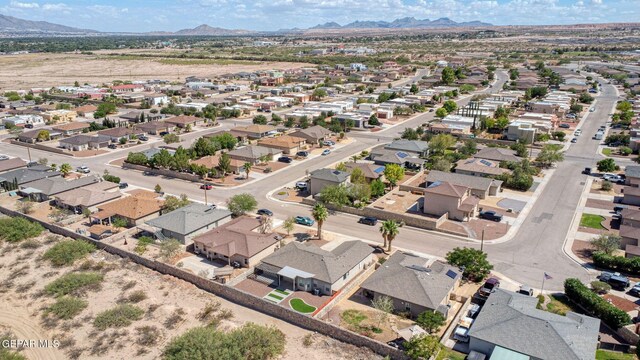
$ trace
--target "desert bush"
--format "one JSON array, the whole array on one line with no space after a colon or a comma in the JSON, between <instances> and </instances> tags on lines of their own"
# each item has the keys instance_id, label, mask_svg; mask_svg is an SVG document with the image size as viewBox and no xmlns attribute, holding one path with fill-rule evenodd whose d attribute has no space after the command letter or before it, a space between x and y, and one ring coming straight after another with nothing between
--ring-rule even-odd
<instances>
[{"instance_id":1,"label":"desert bush","mask_svg":"<svg viewBox=\"0 0 640 360\"><path fill-rule=\"evenodd\" d=\"M221 304L219 301L214 301L206 304L205 306L196 316L199 320L205 322L210 321L213 316L214 315L220 310Z\"/></svg>"},{"instance_id":2,"label":"desert bush","mask_svg":"<svg viewBox=\"0 0 640 360\"><path fill-rule=\"evenodd\" d=\"M144 310L136 306L128 304L122 304L110 309L102 312L97 315L94 321L94 326L101 331L111 327L125 327L130 325L133 321L140 320L144 314Z\"/></svg>"},{"instance_id":3,"label":"desert bush","mask_svg":"<svg viewBox=\"0 0 640 360\"><path fill-rule=\"evenodd\" d=\"M606 180L601 183L601 190L605 191L609 191L613 188L613 184L609 181L606 181Z\"/></svg>"},{"instance_id":4,"label":"desert bush","mask_svg":"<svg viewBox=\"0 0 640 360\"><path fill-rule=\"evenodd\" d=\"M181 308L177 308L165 321L164 324L165 328L169 329L173 329L174 328L180 323L184 320L185 311Z\"/></svg>"},{"instance_id":5,"label":"desert bush","mask_svg":"<svg viewBox=\"0 0 640 360\"><path fill-rule=\"evenodd\" d=\"M20 243L20 247L24 249L35 249L40 247L41 245L41 243L35 239L28 239Z\"/></svg>"},{"instance_id":6,"label":"desert bush","mask_svg":"<svg viewBox=\"0 0 640 360\"><path fill-rule=\"evenodd\" d=\"M59 267L73 264L77 260L83 258L96 249L95 245L82 240L65 240L56 244L44 253L43 258L49 260L55 266Z\"/></svg>"},{"instance_id":7,"label":"desert bush","mask_svg":"<svg viewBox=\"0 0 640 360\"><path fill-rule=\"evenodd\" d=\"M39 224L20 217L16 217L14 218L4 218L0 219L0 240L4 240L8 242L19 242L23 240L35 237L41 234L45 229Z\"/></svg>"},{"instance_id":8,"label":"desert bush","mask_svg":"<svg viewBox=\"0 0 640 360\"><path fill-rule=\"evenodd\" d=\"M122 286L122 290L125 291L134 287L137 283L135 280L130 280L132 281L129 281Z\"/></svg>"},{"instance_id":9,"label":"desert bush","mask_svg":"<svg viewBox=\"0 0 640 360\"><path fill-rule=\"evenodd\" d=\"M127 303L128 302L133 303L138 303L146 299L147 299L147 294L142 290L137 290L133 292L126 298Z\"/></svg>"},{"instance_id":10,"label":"desert bush","mask_svg":"<svg viewBox=\"0 0 640 360\"><path fill-rule=\"evenodd\" d=\"M52 314L58 318L63 320L67 320L71 319L77 315L85 309L88 305L87 301L75 297L67 296L62 296L57 299L56 302L45 310L45 314Z\"/></svg>"},{"instance_id":11,"label":"desert bush","mask_svg":"<svg viewBox=\"0 0 640 360\"><path fill-rule=\"evenodd\" d=\"M153 326L144 326L136 328L137 335L136 344L143 346L149 346L156 345L161 335L161 331L157 327Z\"/></svg>"},{"instance_id":12,"label":"desert bush","mask_svg":"<svg viewBox=\"0 0 640 360\"><path fill-rule=\"evenodd\" d=\"M307 347L311 346L313 343L313 334L311 333L309 333L303 337L302 345L306 348Z\"/></svg>"},{"instance_id":13,"label":"desert bush","mask_svg":"<svg viewBox=\"0 0 640 360\"><path fill-rule=\"evenodd\" d=\"M64 275L45 286L45 291L48 295L59 296L75 293L81 290L87 290L91 288L98 288L104 277L104 275L97 273L88 272L86 273L71 273Z\"/></svg>"}]
</instances>

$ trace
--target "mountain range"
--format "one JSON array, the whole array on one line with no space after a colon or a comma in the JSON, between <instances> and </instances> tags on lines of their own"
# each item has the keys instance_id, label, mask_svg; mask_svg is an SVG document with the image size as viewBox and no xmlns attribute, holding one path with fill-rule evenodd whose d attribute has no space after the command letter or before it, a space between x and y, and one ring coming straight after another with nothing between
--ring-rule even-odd
<instances>
[{"instance_id":1,"label":"mountain range","mask_svg":"<svg viewBox=\"0 0 640 360\"><path fill-rule=\"evenodd\" d=\"M335 22L329 22L306 29L292 29L278 30L277 33L300 32L327 29L408 29L431 28L476 27L493 26L479 21L463 22L457 22L447 18L442 18L432 21L428 19L418 19L411 17L406 17L389 22L385 21L356 21L345 25L341 25ZM33 21L0 14L0 34L10 34L14 36L25 35L39 35L43 36L52 35L106 35L114 33L103 33L95 30L83 29L41 21ZM142 35L189 36L224 36L237 35L268 34L273 32L225 29L204 24L191 29L184 29L174 32L160 31L137 34Z\"/></svg>"}]
</instances>

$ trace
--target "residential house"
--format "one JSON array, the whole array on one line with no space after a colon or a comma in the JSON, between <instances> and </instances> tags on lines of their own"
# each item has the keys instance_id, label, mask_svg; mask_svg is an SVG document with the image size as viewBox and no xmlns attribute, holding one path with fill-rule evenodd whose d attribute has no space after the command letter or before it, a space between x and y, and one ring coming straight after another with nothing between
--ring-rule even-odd
<instances>
[{"instance_id":1,"label":"residential house","mask_svg":"<svg viewBox=\"0 0 640 360\"><path fill-rule=\"evenodd\" d=\"M522 122L517 120L510 123L507 128L506 136L508 140L515 141L520 140L529 143L533 143L537 132L537 130L532 123L528 122Z\"/></svg>"},{"instance_id":2,"label":"residential house","mask_svg":"<svg viewBox=\"0 0 640 360\"><path fill-rule=\"evenodd\" d=\"M329 138L331 135L331 131L321 126L317 125L316 126L312 126L306 129L300 129L290 134L292 136L305 139L307 144L318 145Z\"/></svg>"},{"instance_id":3,"label":"residential house","mask_svg":"<svg viewBox=\"0 0 640 360\"><path fill-rule=\"evenodd\" d=\"M74 213L82 213L86 210L91 210L98 206L110 201L117 199L123 195L118 190L118 184L106 181L105 181L78 188L54 195L55 202L56 206L74 211Z\"/></svg>"},{"instance_id":4,"label":"residential house","mask_svg":"<svg viewBox=\"0 0 640 360\"><path fill-rule=\"evenodd\" d=\"M169 103L169 98L167 95L163 94L153 94L145 97L145 100L152 106L162 106Z\"/></svg>"},{"instance_id":5,"label":"residential house","mask_svg":"<svg viewBox=\"0 0 640 360\"><path fill-rule=\"evenodd\" d=\"M269 157L273 158L277 157L281 155L281 151L273 148L269 148L261 146L250 145L248 146L242 147L228 152L229 158L237 160L242 161L246 163L257 164L261 163L264 159Z\"/></svg>"},{"instance_id":6,"label":"residential house","mask_svg":"<svg viewBox=\"0 0 640 360\"><path fill-rule=\"evenodd\" d=\"M492 177L499 176L506 173L511 173L510 169L501 168L499 162L483 159L470 158L468 159L462 159L457 162L455 169L455 173L469 175L473 176Z\"/></svg>"},{"instance_id":7,"label":"residential house","mask_svg":"<svg viewBox=\"0 0 640 360\"><path fill-rule=\"evenodd\" d=\"M330 251L324 250L317 246L304 243L291 242L274 253L264 258L256 268L256 274L273 279L277 286L288 289L304 291L330 296L374 263L373 248L363 242L357 241L346 241Z\"/></svg>"},{"instance_id":8,"label":"residential house","mask_svg":"<svg viewBox=\"0 0 640 360\"><path fill-rule=\"evenodd\" d=\"M455 185L447 182L434 182L426 187L424 194L423 212L430 215L440 216L445 215L450 219L462 221L469 220L477 215L479 199L471 194L471 190L467 187L459 185Z\"/></svg>"},{"instance_id":9,"label":"residential house","mask_svg":"<svg viewBox=\"0 0 640 360\"><path fill-rule=\"evenodd\" d=\"M634 165L629 165L625 167L625 185L633 187L639 187L640 185L640 166Z\"/></svg>"},{"instance_id":10,"label":"residential house","mask_svg":"<svg viewBox=\"0 0 640 360\"><path fill-rule=\"evenodd\" d=\"M145 132L152 135L158 135L161 133L165 132L169 133L175 130L175 124L170 124L164 121L149 121L151 122L140 123L135 125L134 128Z\"/></svg>"},{"instance_id":11,"label":"residential house","mask_svg":"<svg viewBox=\"0 0 640 360\"><path fill-rule=\"evenodd\" d=\"M382 178L384 174L385 166L370 163L358 162L346 162L345 165L347 169L347 172L351 174L355 168L359 168L362 172L366 181L369 182L373 181L373 180Z\"/></svg>"},{"instance_id":12,"label":"residential house","mask_svg":"<svg viewBox=\"0 0 640 360\"><path fill-rule=\"evenodd\" d=\"M128 139L134 136L140 136L145 134L145 131L139 128L133 127L132 128L126 127L117 127L98 131L97 134L100 136L108 137L112 142L115 142L122 138Z\"/></svg>"},{"instance_id":13,"label":"residential house","mask_svg":"<svg viewBox=\"0 0 640 360\"><path fill-rule=\"evenodd\" d=\"M197 236L193 238L194 248L195 252L204 256L211 260L216 259L222 260L226 262L230 265L235 261L245 267L253 267L266 257L274 253L279 244L276 234L269 232L263 233L259 231L260 225L259 219L248 217L239 217Z\"/></svg>"},{"instance_id":14,"label":"residential house","mask_svg":"<svg viewBox=\"0 0 640 360\"><path fill-rule=\"evenodd\" d=\"M80 116L88 118L93 118L93 114L97 111L97 106L88 104L83 106L77 107L73 110Z\"/></svg>"},{"instance_id":15,"label":"residential house","mask_svg":"<svg viewBox=\"0 0 640 360\"><path fill-rule=\"evenodd\" d=\"M496 196L501 191L502 181L489 178L479 177L461 174L432 170L425 176L426 187L436 182L445 182L469 188L474 196L484 199L489 196Z\"/></svg>"},{"instance_id":16,"label":"residential house","mask_svg":"<svg viewBox=\"0 0 640 360\"><path fill-rule=\"evenodd\" d=\"M158 229L161 233L162 237L175 239L188 246L194 237L216 227L223 225L231 220L231 212L227 210L218 208L214 205L207 205L196 203L192 203L154 219L147 221L146 224Z\"/></svg>"},{"instance_id":17,"label":"residential house","mask_svg":"<svg viewBox=\"0 0 640 360\"><path fill-rule=\"evenodd\" d=\"M629 186L625 186L623 189L623 197L621 203L629 205L640 206L640 189L639 187Z\"/></svg>"},{"instance_id":18,"label":"residential house","mask_svg":"<svg viewBox=\"0 0 640 360\"><path fill-rule=\"evenodd\" d=\"M515 155L516 154L514 150L502 148L494 147L485 147L478 151L473 157L477 159L484 159L497 162L519 162L523 159Z\"/></svg>"},{"instance_id":19,"label":"residential house","mask_svg":"<svg viewBox=\"0 0 640 360\"><path fill-rule=\"evenodd\" d=\"M391 298L393 302L394 310L398 312L409 312L413 318L427 311L437 311L447 317L449 308L449 300L453 291L459 286L461 275L458 269L443 262L425 258L409 253L398 251L392 255L367 279L360 286L362 295L372 300L376 300L385 296Z\"/></svg>"},{"instance_id":20,"label":"residential house","mask_svg":"<svg viewBox=\"0 0 640 360\"><path fill-rule=\"evenodd\" d=\"M28 163L20 158L10 158L12 159L0 160L0 173L26 167L27 164Z\"/></svg>"},{"instance_id":21,"label":"residential house","mask_svg":"<svg viewBox=\"0 0 640 360\"><path fill-rule=\"evenodd\" d=\"M468 334L470 338L469 350L479 352L486 355L492 359L531 359L552 360L556 359L571 360L590 360L595 358L599 335L600 320L588 316L570 312L563 316L543 310L537 308L538 298L523 295L497 288L488 298L471 327Z\"/></svg>"},{"instance_id":22,"label":"residential house","mask_svg":"<svg viewBox=\"0 0 640 360\"><path fill-rule=\"evenodd\" d=\"M384 149L391 150L401 151L419 157L424 157L428 156L429 149L428 142L424 141L416 140L411 140L399 139L392 142L386 145L384 145Z\"/></svg>"},{"instance_id":23,"label":"residential house","mask_svg":"<svg viewBox=\"0 0 640 360\"><path fill-rule=\"evenodd\" d=\"M258 145L269 148L273 148L280 151L284 154L289 155L294 154L299 151L306 149L306 140L303 138L296 137L288 135L278 136L269 138L265 138L258 141Z\"/></svg>"},{"instance_id":24,"label":"residential house","mask_svg":"<svg viewBox=\"0 0 640 360\"><path fill-rule=\"evenodd\" d=\"M61 124L52 127L52 130L62 133L65 136L70 136L82 133L84 129L89 129L90 126L89 123L81 122L73 122L71 123Z\"/></svg>"},{"instance_id":25,"label":"residential house","mask_svg":"<svg viewBox=\"0 0 640 360\"><path fill-rule=\"evenodd\" d=\"M50 122L54 123L59 122L72 122L76 120L77 115L76 111L60 109L62 110L54 110L46 111L41 114L44 120L49 123Z\"/></svg>"},{"instance_id":26,"label":"residential house","mask_svg":"<svg viewBox=\"0 0 640 360\"><path fill-rule=\"evenodd\" d=\"M190 161L192 164L204 166L209 169L218 167L220 159L221 154L217 154L215 155L205 156L199 159ZM234 159L230 159L230 172L233 173L238 174L244 171L243 168L245 161Z\"/></svg>"},{"instance_id":27,"label":"residential house","mask_svg":"<svg viewBox=\"0 0 640 360\"><path fill-rule=\"evenodd\" d=\"M0 173L0 187L7 191L19 189L19 186L33 182L42 179L59 176L62 174L57 171L53 171L50 167L42 165L36 165L28 167L16 169L8 172Z\"/></svg>"},{"instance_id":28,"label":"residential house","mask_svg":"<svg viewBox=\"0 0 640 360\"><path fill-rule=\"evenodd\" d=\"M114 218L120 218L124 219L129 227L141 224L159 216L161 210L164 203L164 200L158 198L158 194L147 191L141 191L118 200L98 206L99 211L91 216L92 223L112 224Z\"/></svg>"},{"instance_id":29,"label":"residential house","mask_svg":"<svg viewBox=\"0 0 640 360\"><path fill-rule=\"evenodd\" d=\"M97 149L102 148L108 146L111 141L111 137L102 135L93 136L81 134L82 135L77 135L67 138L59 140L59 146L70 151L82 151L90 149Z\"/></svg>"},{"instance_id":30,"label":"residential house","mask_svg":"<svg viewBox=\"0 0 640 360\"><path fill-rule=\"evenodd\" d=\"M94 224L87 229L91 238L96 240L100 240L111 236L114 234L112 226L108 226L100 224Z\"/></svg>"},{"instance_id":31,"label":"residential house","mask_svg":"<svg viewBox=\"0 0 640 360\"><path fill-rule=\"evenodd\" d=\"M315 170L310 173L309 186L309 190L311 195L313 196L321 192L324 187L329 186L344 186L350 183L350 174L347 172L334 169L324 168Z\"/></svg>"},{"instance_id":32,"label":"residential house","mask_svg":"<svg viewBox=\"0 0 640 360\"><path fill-rule=\"evenodd\" d=\"M149 111L140 110L136 110L118 116L120 119L125 120L130 123L137 124L141 123L158 121L164 117L164 115L160 113L153 113Z\"/></svg>"},{"instance_id":33,"label":"residential house","mask_svg":"<svg viewBox=\"0 0 640 360\"><path fill-rule=\"evenodd\" d=\"M45 124L44 120L41 116L33 114L27 114L23 115L18 115L7 117L2 119L2 123L6 126L28 127L26 126L34 127L41 126Z\"/></svg>"},{"instance_id":34,"label":"residential house","mask_svg":"<svg viewBox=\"0 0 640 360\"><path fill-rule=\"evenodd\" d=\"M413 154L403 151L390 149L386 149L386 145L382 145L372 149L368 158L378 165L396 164L406 168L419 170L423 167L425 160Z\"/></svg>"},{"instance_id":35,"label":"residential house","mask_svg":"<svg viewBox=\"0 0 640 360\"><path fill-rule=\"evenodd\" d=\"M263 125L253 124L255 125L242 126L234 127L229 131L240 140L248 138L249 139L260 139L277 134L277 130L274 126L268 125Z\"/></svg>"},{"instance_id":36,"label":"residential house","mask_svg":"<svg viewBox=\"0 0 640 360\"><path fill-rule=\"evenodd\" d=\"M70 180L60 177L45 178L31 182L27 184L20 186L20 193L24 196L28 196L32 201L41 202L49 200L50 197L73 189L97 183L101 181L99 177L95 176L87 176Z\"/></svg>"},{"instance_id":37,"label":"residential house","mask_svg":"<svg viewBox=\"0 0 640 360\"><path fill-rule=\"evenodd\" d=\"M637 208L626 208L621 211L619 234L621 238L620 247L628 252L629 247L636 247L640 245L640 210Z\"/></svg>"},{"instance_id":38,"label":"residential house","mask_svg":"<svg viewBox=\"0 0 640 360\"><path fill-rule=\"evenodd\" d=\"M188 125L192 127L199 124L204 122L205 118L200 118L193 116L180 115L175 117L169 118L164 121L167 123L175 126L178 128L186 128Z\"/></svg>"}]
</instances>

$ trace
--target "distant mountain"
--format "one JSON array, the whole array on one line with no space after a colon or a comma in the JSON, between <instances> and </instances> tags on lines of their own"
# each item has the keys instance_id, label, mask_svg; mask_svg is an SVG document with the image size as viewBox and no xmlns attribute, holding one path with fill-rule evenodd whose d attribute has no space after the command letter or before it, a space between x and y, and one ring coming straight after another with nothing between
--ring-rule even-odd
<instances>
[{"instance_id":1,"label":"distant mountain","mask_svg":"<svg viewBox=\"0 0 640 360\"><path fill-rule=\"evenodd\" d=\"M417 19L413 17L404 17L406 18L397 19L391 22L383 21L356 21L342 26L335 22L329 22L309 28L310 30L317 29L394 29L432 28L466 27L473 27L492 26L492 24L478 21L464 22L457 22L447 18L441 18L432 21L428 19Z\"/></svg>"},{"instance_id":2,"label":"distant mountain","mask_svg":"<svg viewBox=\"0 0 640 360\"><path fill-rule=\"evenodd\" d=\"M244 30L235 30L227 29L216 27L212 27L208 25L204 24L192 29L186 29L180 30L174 33L174 35L185 36L209 36L232 35L241 35L253 33L252 31Z\"/></svg>"},{"instance_id":3,"label":"distant mountain","mask_svg":"<svg viewBox=\"0 0 640 360\"><path fill-rule=\"evenodd\" d=\"M81 34L98 33L97 31L88 29L82 29L56 24L51 23L44 21L33 21L21 19L10 16L0 14L0 32L4 33L23 34L27 35L32 34Z\"/></svg>"}]
</instances>

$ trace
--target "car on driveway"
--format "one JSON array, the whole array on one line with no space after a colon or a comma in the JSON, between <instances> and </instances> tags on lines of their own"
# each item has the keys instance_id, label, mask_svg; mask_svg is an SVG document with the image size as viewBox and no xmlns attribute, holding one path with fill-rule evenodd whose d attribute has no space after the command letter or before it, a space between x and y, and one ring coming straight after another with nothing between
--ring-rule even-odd
<instances>
[{"instance_id":1,"label":"car on driveway","mask_svg":"<svg viewBox=\"0 0 640 360\"><path fill-rule=\"evenodd\" d=\"M308 151L299 151L295 154L299 157L303 157L304 158L308 157L309 153Z\"/></svg>"},{"instance_id":2,"label":"car on driveway","mask_svg":"<svg viewBox=\"0 0 640 360\"><path fill-rule=\"evenodd\" d=\"M481 211L479 215L480 218L492 221L499 222L501 221L503 217L502 215L497 213L494 211Z\"/></svg>"},{"instance_id":3,"label":"car on driveway","mask_svg":"<svg viewBox=\"0 0 640 360\"><path fill-rule=\"evenodd\" d=\"M147 136L143 135L142 135L138 137L138 140L143 141L147 141L150 139Z\"/></svg>"},{"instance_id":4,"label":"car on driveway","mask_svg":"<svg viewBox=\"0 0 640 360\"><path fill-rule=\"evenodd\" d=\"M204 184L200 186L200 189L207 190L211 190L213 187L213 185L209 184Z\"/></svg>"},{"instance_id":5,"label":"car on driveway","mask_svg":"<svg viewBox=\"0 0 640 360\"><path fill-rule=\"evenodd\" d=\"M323 145L328 146L334 146L335 144L335 142L331 140L325 140L324 142L323 140Z\"/></svg>"},{"instance_id":6,"label":"car on driveway","mask_svg":"<svg viewBox=\"0 0 640 360\"><path fill-rule=\"evenodd\" d=\"M85 174L90 173L90 169L86 166L84 165L76 168L76 172L80 173L84 173Z\"/></svg>"},{"instance_id":7,"label":"car on driveway","mask_svg":"<svg viewBox=\"0 0 640 360\"><path fill-rule=\"evenodd\" d=\"M110 149L117 149L117 145L115 144L109 144L108 147Z\"/></svg>"},{"instance_id":8,"label":"car on driveway","mask_svg":"<svg viewBox=\"0 0 640 360\"><path fill-rule=\"evenodd\" d=\"M122 182L118 184L119 188L122 189L127 188L129 186L128 183L124 182Z\"/></svg>"},{"instance_id":9,"label":"car on driveway","mask_svg":"<svg viewBox=\"0 0 640 360\"><path fill-rule=\"evenodd\" d=\"M358 221L359 223L368 225L373 226L377 225L378 219L374 217L361 217Z\"/></svg>"},{"instance_id":10,"label":"car on driveway","mask_svg":"<svg viewBox=\"0 0 640 360\"><path fill-rule=\"evenodd\" d=\"M321 155L325 156L330 154L332 152L328 149L325 149L322 153Z\"/></svg>"},{"instance_id":11,"label":"car on driveway","mask_svg":"<svg viewBox=\"0 0 640 360\"><path fill-rule=\"evenodd\" d=\"M300 181L295 184L296 189L297 189L301 191L306 191L308 188L308 183L303 181Z\"/></svg>"},{"instance_id":12,"label":"car on driveway","mask_svg":"<svg viewBox=\"0 0 640 360\"><path fill-rule=\"evenodd\" d=\"M298 216L295 217L295 222L298 224L307 226L311 226L314 224L314 220L308 217Z\"/></svg>"},{"instance_id":13,"label":"car on driveway","mask_svg":"<svg viewBox=\"0 0 640 360\"><path fill-rule=\"evenodd\" d=\"M259 209L257 212L258 216L259 215L273 216L273 212L267 209Z\"/></svg>"},{"instance_id":14,"label":"car on driveway","mask_svg":"<svg viewBox=\"0 0 640 360\"><path fill-rule=\"evenodd\" d=\"M486 299L491 293L495 292L496 289L500 287L500 280L494 277L492 277L488 279L478 291L478 295L481 297Z\"/></svg>"},{"instance_id":15,"label":"car on driveway","mask_svg":"<svg viewBox=\"0 0 640 360\"><path fill-rule=\"evenodd\" d=\"M613 289L620 290L624 290L630 286L630 283L628 278L624 276L619 273L602 272L602 273L599 277L600 281L608 283Z\"/></svg>"},{"instance_id":16,"label":"car on driveway","mask_svg":"<svg viewBox=\"0 0 640 360\"><path fill-rule=\"evenodd\" d=\"M528 296L533 296L533 289L530 287L526 285L521 285L517 293Z\"/></svg>"},{"instance_id":17,"label":"car on driveway","mask_svg":"<svg viewBox=\"0 0 640 360\"><path fill-rule=\"evenodd\" d=\"M562 123L564 124L560 124L559 127L562 128L570 128L570 125L568 124Z\"/></svg>"},{"instance_id":18,"label":"car on driveway","mask_svg":"<svg viewBox=\"0 0 640 360\"><path fill-rule=\"evenodd\" d=\"M289 163L293 162L293 159L289 157L283 156L278 158L278 162Z\"/></svg>"},{"instance_id":19,"label":"car on driveway","mask_svg":"<svg viewBox=\"0 0 640 360\"><path fill-rule=\"evenodd\" d=\"M624 183L624 179L619 175L608 173L606 173L602 175L603 180L609 181L615 183Z\"/></svg>"},{"instance_id":20,"label":"car on driveway","mask_svg":"<svg viewBox=\"0 0 640 360\"><path fill-rule=\"evenodd\" d=\"M635 296L640 297L640 283L636 283L629 291L630 294Z\"/></svg>"}]
</instances>

